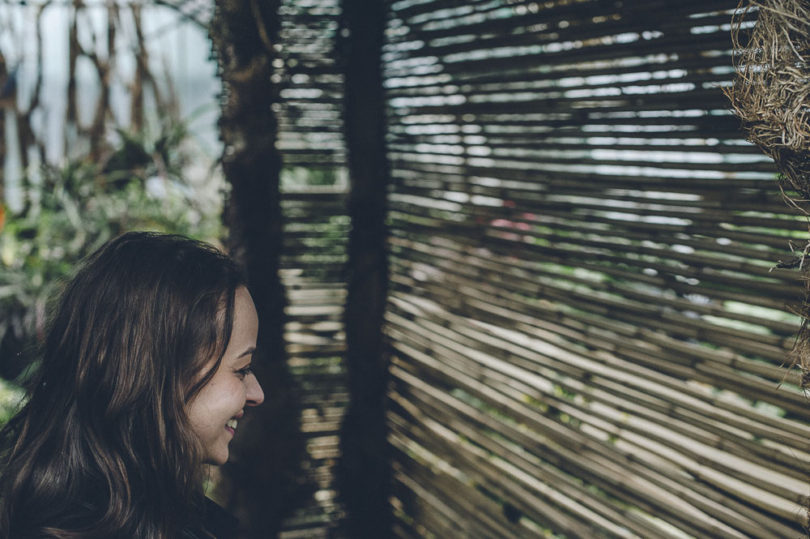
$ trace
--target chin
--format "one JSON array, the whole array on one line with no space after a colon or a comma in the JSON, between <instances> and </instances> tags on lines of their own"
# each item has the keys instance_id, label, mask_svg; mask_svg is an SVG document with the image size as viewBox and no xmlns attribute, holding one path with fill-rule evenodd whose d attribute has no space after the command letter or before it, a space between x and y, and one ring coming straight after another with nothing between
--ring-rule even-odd
<instances>
[{"instance_id":1,"label":"chin","mask_svg":"<svg viewBox=\"0 0 810 539\"><path fill-rule=\"evenodd\" d=\"M223 465L227 462L229 456L227 451L223 454L217 455L209 455L205 458L204 463L208 465L219 466Z\"/></svg>"},{"instance_id":2,"label":"chin","mask_svg":"<svg viewBox=\"0 0 810 539\"><path fill-rule=\"evenodd\" d=\"M225 464L228 460L228 456L224 456L226 457L220 458L211 459L210 464L214 465L215 466L221 466Z\"/></svg>"}]
</instances>

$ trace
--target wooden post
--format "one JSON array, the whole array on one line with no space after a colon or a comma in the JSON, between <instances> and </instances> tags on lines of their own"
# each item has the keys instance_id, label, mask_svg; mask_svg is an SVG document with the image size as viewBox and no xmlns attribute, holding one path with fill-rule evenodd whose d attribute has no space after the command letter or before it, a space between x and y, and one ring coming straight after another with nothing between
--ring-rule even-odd
<instances>
[{"instance_id":1,"label":"wooden post","mask_svg":"<svg viewBox=\"0 0 810 539\"><path fill-rule=\"evenodd\" d=\"M388 281L388 266L385 242L386 193L389 174L386 156L381 58L384 18L384 3L361 0L342 0L343 24L340 46L345 69L345 128L351 186L349 205L352 227L349 240L348 291L345 319L350 396L350 404L342 426L341 439L342 456L338 474L342 498L346 508L348 535L354 538L378 538L390 536L391 525L390 490L390 460L385 417L385 407L388 365L382 332L382 327Z\"/></svg>"},{"instance_id":2,"label":"wooden post","mask_svg":"<svg viewBox=\"0 0 810 539\"><path fill-rule=\"evenodd\" d=\"M282 226L279 186L281 159L275 147L278 123L271 105L278 101L278 89L271 81L272 63L276 55L274 46L278 33L278 0L218 0L210 31L223 83L220 135L224 143L223 170L231 188L224 218L230 230L228 246L231 253L245 268L260 320L257 356L254 361L256 373L265 391L265 404L247 413L254 418L246 428L241 428L231 448L235 459L223 468L226 483L219 496L247 527L245 536L260 539L276 537L283 519L298 502L297 492L301 477L300 464L303 446L299 432L299 407L295 401L285 357L283 334L285 295L278 274L282 244Z\"/></svg>"}]
</instances>

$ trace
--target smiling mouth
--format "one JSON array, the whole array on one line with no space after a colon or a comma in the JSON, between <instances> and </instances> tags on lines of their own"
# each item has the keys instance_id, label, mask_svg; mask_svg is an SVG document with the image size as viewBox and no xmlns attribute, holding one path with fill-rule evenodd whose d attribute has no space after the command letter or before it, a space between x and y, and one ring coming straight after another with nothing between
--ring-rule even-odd
<instances>
[{"instance_id":1,"label":"smiling mouth","mask_svg":"<svg viewBox=\"0 0 810 539\"><path fill-rule=\"evenodd\" d=\"M237 427L238 423L237 419L232 418L226 422L226 430L227 430L232 434L234 434Z\"/></svg>"}]
</instances>

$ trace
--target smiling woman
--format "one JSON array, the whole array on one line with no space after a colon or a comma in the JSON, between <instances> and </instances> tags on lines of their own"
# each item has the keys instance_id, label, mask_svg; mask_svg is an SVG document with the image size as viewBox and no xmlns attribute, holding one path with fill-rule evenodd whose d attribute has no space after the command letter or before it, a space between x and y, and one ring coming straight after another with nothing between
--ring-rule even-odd
<instances>
[{"instance_id":1,"label":"smiling woman","mask_svg":"<svg viewBox=\"0 0 810 539\"><path fill-rule=\"evenodd\" d=\"M229 457L229 444L246 409L261 403L265 395L250 368L258 331L257 313L239 270L229 258L208 245L178 236L131 232L113 240L90 257L65 290L56 309L42 353L39 371L32 381L26 406L2 429L2 479L0 483L0 538L80 537L85 538L134 537L228 538L236 534L236 521L202 495L203 464L223 464Z\"/></svg>"}]
</instances>

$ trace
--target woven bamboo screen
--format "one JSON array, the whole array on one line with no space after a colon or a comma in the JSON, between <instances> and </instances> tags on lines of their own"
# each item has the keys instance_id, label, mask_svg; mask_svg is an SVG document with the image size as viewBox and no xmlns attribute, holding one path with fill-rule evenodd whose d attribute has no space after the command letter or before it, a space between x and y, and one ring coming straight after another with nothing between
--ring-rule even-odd
<instances>
[{"instance_id":1,"label":"woven bamboo screen","mask_svg":"<svg viewBox=\"0 0 810 539\"><path fill-rule=\"evenodd\" d=\"M720 87L732 79L729 22L737 0L601 1L400 0L391 2L384 62L389 108L390 205L392 270L387 329L392 348L390 438L395 450L394 502L398 536L468 537L593 536L796 537L802 529L810 468L810 404L787 375L784 364L799 324L786 305L799 300L802 288L794 271L771 268L789 255L789 239L804 245L808 227L780 200L773 165L742 139Z\"/></svg>"},{"instance_id":2,"label":"woven bamboo screen","mask_svg":"<svg viewBox=\"0 0 810 539\"><path fill-rule=\"evenodd\" d=\"M304 467L313 488L311 499L286 522L283 538L314 537L315 530L320 530L317 536L338 524L342 516L336 496L335 465L339 454L338 439L340 424L348 399L344 361L345 339L342 318L346 289L341 270L345 262L349 220L345 215L345 193L329 188L311 189L304 191L283 193L282 204L285 219L281 277L287 296L285 338L290 369L298 391L301 408L301 428L306 440L306 461Z\"/></svg>"},{"instance_id":3,"label":"woven bamboo screen","mask_svg":"<svg viewBox=\"0 0 810 539\"><path fill-rule=\"evenodd\" d=\"M285 168L331 169L345 165L341 107L343 77L337 64L335 50L340 8L338 0L282 0L279 15L281 24L279 54L282 60L275 68L274 81L281 86L281 102L275 106L279 121L279 138L278 147L283 156Z\"/></svg>"},{"instance_id":4,"label":"woven bamboo screen","mask_svg":"<svg viewBox=\"0 0 810 539\"><path fill-rule=\"evenodd\" d=\"M347 215L345 187L339 183L345 160L341 106L342 75L334 59L339 9L338 0L282 0L279 15L281 25L279 55L284 60L274 67L274 81L281 86L281 103L275 107L279 123L279 148L284 164L282 175L282 210L284 218L284 245L281 274L288 301L285 335L289 363L300 399L302 430L306 439L307 454L304 466L313 489L310 501L286 521L281 538L325 536L343 517L336 497L335 466L339 453L338 439L340 424L348 399L344 361L345 337L342 319L346 288L344 271L349 224Z\"/></svg>"}]
</instances>

